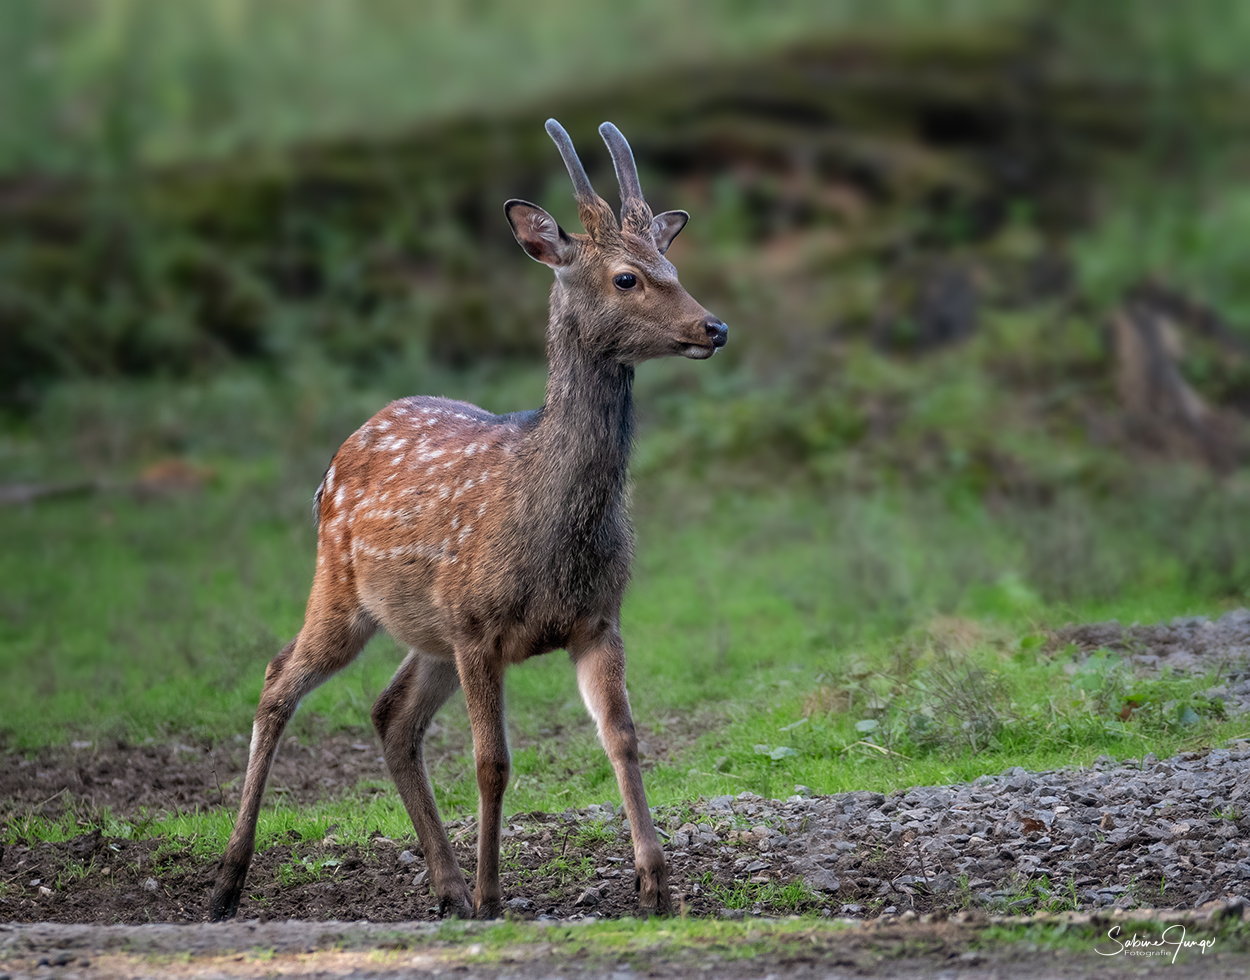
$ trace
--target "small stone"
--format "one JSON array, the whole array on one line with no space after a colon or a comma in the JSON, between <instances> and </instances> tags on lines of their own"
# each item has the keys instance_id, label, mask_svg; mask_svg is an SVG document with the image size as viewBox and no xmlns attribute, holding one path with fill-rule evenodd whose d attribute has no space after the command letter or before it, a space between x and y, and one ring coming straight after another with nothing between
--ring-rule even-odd
<instances>
[{"instance_id":1,"label":"small stone","mask_svg":"<svg viewBox=\"0 0 1250 980\"><path fill-rule=\"evenodd\" d=\"M804 876L804 882L812 891L831 894L840 891L840 879L831 872L823 870L811 872Z\"/></svg>"},{"instance_id":2,"label":"small stone","mask_svg":"<svg viewBox=\"0 0 1250 980\"><path fill-rule=\"evenodd\" d=\"M796 784L794 787L794 791L795 795L805 798L811 798L815 795L813 790L808 786L801 784Z\"/></svg>"},{"instance_id":3,"label":"small stone","mask_svg":"<svg viewBox=\"0 0 1250 980\"><path fill-rule=\"evenodd\" d=\"M516 910L522 910L530 908L533 904L531 900L527 898L518 896L509 900L506 904L510 908Z\"/></svg>"},{"instance_id":4,"label":"small stone","mask_svg":"<svg viewBox=\"0 0 1250 980\"><path fill-rule=\"evenodd\" d=\"M406 866L416 862L417 858L411 851L405 849L399 854L397 859L399 863Z\"/></svg>"},{"instance_id":5,"label":"small stone","mask_svg":"<svg viewBox=\"0 0 1250 980\"><path fill-rule=\"evenodd\" d=\"M1110 813L1106 813L1102 817L1099 825L1102 830L1108 832L1112 831L1116 829L1116 822Z\"/></svg>"},{"instance_id":6,"label":"small stone","mask_svg":"<svg viewBox=\"0 0 1250 980\"><path fill-rule=\"evenodd\" d=\"M592 886L585 889L574 903L574 907L585 908L592 908L597 906L601 899L601 893L598 887Z\"/></svg>"},{"instance_id":7,"label":"small stone","mask_svg":"<svg viewBox=\"0 0 1250 980\"><path fill-rule=\"evenodd\" d=\"M416 875L413 880L413 887L421 887L427 883L429 879L428 870L423 870Z\"/></svg>"},{"instance_id":8,"label":"small stone","mask_svg":"<svg viewBox=\"0 0 1250 980\"><path fill-rule=\"evenodd\" d=\"M144 881L143 886L144 890L148 892L156 892L159 886L157 881L155 878L149 877Z\"/></svg>"},{"instance_id":9,"label":"small stone","mask_svg":"<svg viewBox=\"0 0 1250 980\"><path fill-rule=\"evenodd\" d=\"M45 897L50 897L54 894L52 889L46 886L41 885L38 889L40 894Z\"/></svg>"}]
</instances>

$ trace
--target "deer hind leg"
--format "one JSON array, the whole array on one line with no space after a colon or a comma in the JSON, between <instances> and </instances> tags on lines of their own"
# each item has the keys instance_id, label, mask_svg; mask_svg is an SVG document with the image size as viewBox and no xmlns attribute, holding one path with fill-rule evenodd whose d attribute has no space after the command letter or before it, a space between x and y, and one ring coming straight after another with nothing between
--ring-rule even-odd
<instances>
[{"instance_id":1,"label":"deer hind leg","mask_svg":"<svg viewBox=\"0 0 1250 980\"><path fill-rule=\"evenodd\" d=\"M647 804L639 765L637 741L625 684L625 652L620 636L613 631L594 644L570 650L576 666L579 690L589 712L596 723L601 741L613 766L629 822L634 845L636 876L635 884L642 913L671 914L671 905L666 862Z\"/></svg>"},{"instance_id":2,"label":"deer hind leg","mask_svg":"<svg viewBox=\"0 0 1250 980\"><path fill-rule=\"evenodd\" d=\"M386 762L418 835L441 913L470 918L473 911L471 895L453 853L438 812L423 755L423 740L434 715L461 684L454 661L435 657L413 649L373 707L372 718L382 742Z\"/></svg>"},{"instance_id":3,"label":"deer hind leg","mask_svg":"<svg viewBox=\"0 0 1250 980\"><path fill-rule=\"evenodd\" d=\"M252 740L238 817L224 855L210 904L210 918L214 921L235 916L254 849L256 825L263 793L282 732L304 696L337 671L353 661L377 627L357 606L321 611L315 590L304 625L299 634L269 663L253 728Z\"/></svg>"},{"instance_id":4,"label":"deer hind leg","mask_svg":"<svg viewBox=\"0 0 1250 980\"><path fill-rule=\"evenodd\" d=\"M477 878L474 896L475 914L480 918L496 918L502 915L502 902L499 878L499 853L503 796L510 775L510 758L506 735L503 698L503 664L500 658L489 656L483 649L456 650L456 663L464 693L473 736L476 771L479 789L479 832Z\"/></svg>"}]
</instances>

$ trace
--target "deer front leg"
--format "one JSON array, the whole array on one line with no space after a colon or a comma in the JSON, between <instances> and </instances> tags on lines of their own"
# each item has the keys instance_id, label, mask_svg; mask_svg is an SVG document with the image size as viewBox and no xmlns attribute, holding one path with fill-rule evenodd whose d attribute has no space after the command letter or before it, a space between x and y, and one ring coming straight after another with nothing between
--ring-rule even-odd
<instances>
[{"instance_id":1,"label":"deer front leg","mask_svg":"<svg viewBox=\"0 0 1250 980\"><path fill-rule=\"evenodd\" d=\"M437 809L423 756L423 739L434 716L459 685L455 663L413 649L374 706L372 719L381 739L387 764L419 837L441 913L469 918L473 911L471 896L453 853Z\"/></svg>"},{"instance_id":2,"label":"deer front leg","mask_svg":"<svg viewBox=\"0 0 1250 980\"><path fill-rule=\"evenodd\" d=\"M499 878L499 854L503 797L510 774L510 758L506 735L503 698L503 663L480 649L464 650L457 648L456 663L464 693L473 736L476 773L479 787L479 826L477 879L474 897L475 913L479 918L496 918L502 916L502 902Z\"/></svg>"},{"instance_id":3,"label":"deer front leg","mask_svg":"<svg viewBox=\"0 0 1250 980\"><path fill-rule=\"evenodd\" d=\"M639 765L637 741L625 684L625 652L619 633L612 631L597 642L571 652L576 665L578 684L584 703L596 723L601 741L613 766L630 825L634 846L636 878L640 909L644 913L671 914L671 908L666 861L647 804Z\"/></svg>"}]
</instances>

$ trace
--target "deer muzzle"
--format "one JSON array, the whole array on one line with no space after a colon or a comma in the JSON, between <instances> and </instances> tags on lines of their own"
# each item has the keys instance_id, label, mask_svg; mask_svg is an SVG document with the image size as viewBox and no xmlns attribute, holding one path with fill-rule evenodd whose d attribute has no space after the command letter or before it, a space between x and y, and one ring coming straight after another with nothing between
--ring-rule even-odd
<instances>
[{"instance_id":1,"label":"deer muzzle","mask_svg":"<svg viewBox=\"0 0 1250 980\"><path fill-rule=\"evenodd\" d=\"M726 324L717 318L710 316L704 323L704 328L709 340L715 350L724 347L727 342L728 328Z\"/></svg>"}]
</instances>

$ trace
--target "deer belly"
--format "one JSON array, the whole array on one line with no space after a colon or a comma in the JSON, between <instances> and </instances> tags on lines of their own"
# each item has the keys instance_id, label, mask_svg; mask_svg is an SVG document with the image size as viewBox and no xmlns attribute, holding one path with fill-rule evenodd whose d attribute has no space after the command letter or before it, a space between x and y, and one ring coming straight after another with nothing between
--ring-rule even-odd
<instances>
[{"instance_id":1,"label":"deer belly","mask_svg":"<svg viewBox=\"0 0 1250 980\"><path fill-rule=\"evenodd\" d=\"M426 561L401 562L365 560L356 564L356 584L359 601L381 628L403 645L417 648L427 653L450 656L452 651L451 637L445 608L436 599L438 592L438 570L436 564Z\"/></svg>"}]
</instances>

